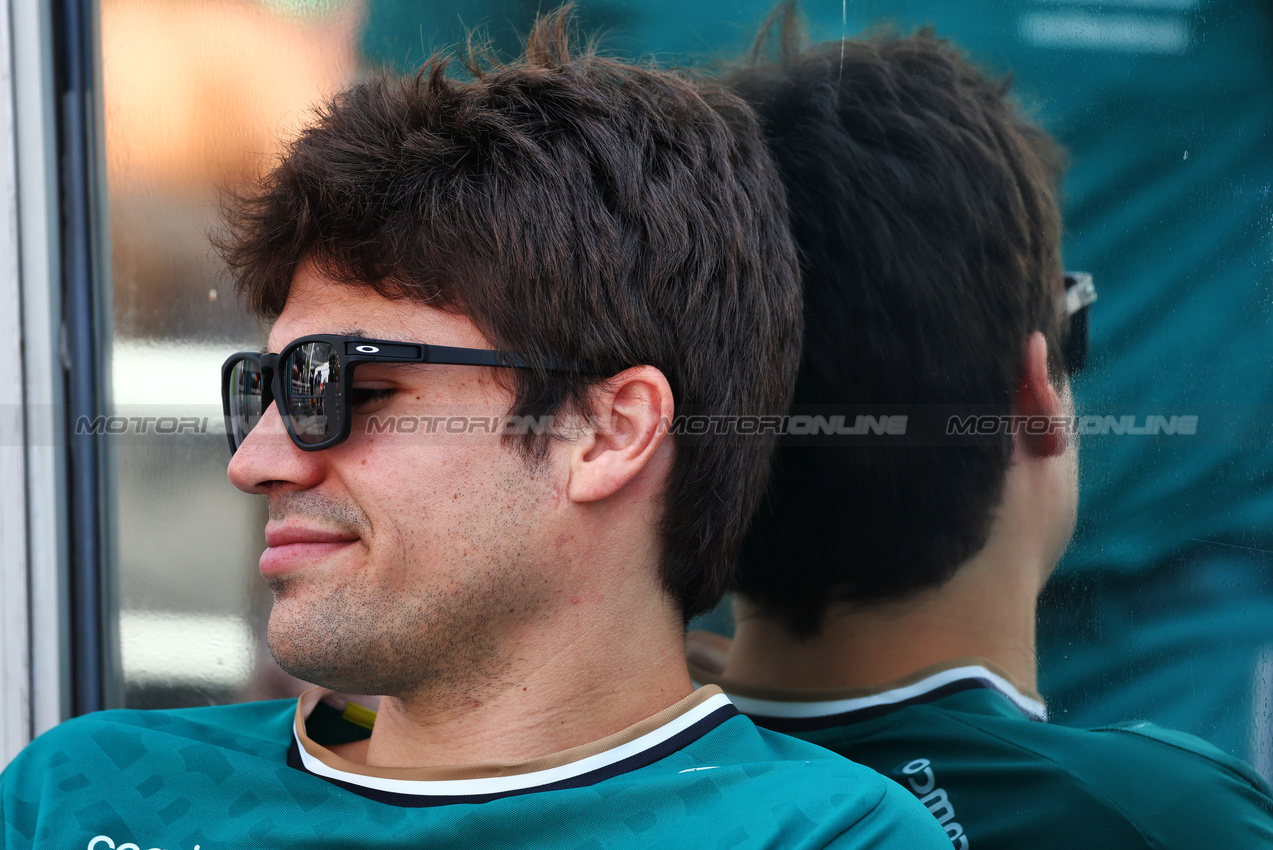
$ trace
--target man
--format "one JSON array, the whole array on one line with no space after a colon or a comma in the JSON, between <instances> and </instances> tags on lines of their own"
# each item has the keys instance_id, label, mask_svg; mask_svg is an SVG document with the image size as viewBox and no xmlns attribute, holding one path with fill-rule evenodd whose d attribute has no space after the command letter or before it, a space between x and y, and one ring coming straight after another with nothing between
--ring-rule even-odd
<instances>
[{"instance_id":1,"label":"man","mask_svg":"<svg viewBox=\"0 0 1273 850\"><path fill-rule=\"evenodd\" d=\"M705 635L690 644L695 680L719 683L758 724L819 743L901 781L929 808L956 848L1075 847L1257 847L1273 842L1273 800L1260 777L1236 759L1190 736L1135 722L1090 731L1050 726L1035 688L1036 599L1072 533L1076 511L1076 456L1067 373L1081 367L1090 278L1063 276L1060 263L1059 150L1007 100L1005 83L987 78L949 44L927 34L834 43L799 53L794 13L788 5L780 16L781 59L739 70L732 85L759 110L788 190L794 230L805 263L806 338L793 415L852 405L873 415L904 411L908 431L840 445L782 445L771 487L743 549L733 643Z\"/></svg>"},{"instance_id":2,"label":"man","mask_svg":"<svg viewBox=\"0 0 1273 850\"><path fill-rule=\"evenodd\" d=\"M170 847L651 847L708 841L726 846L943 847L941 831L903 788L815 747L756 729L713 687L694 692L683 661L684 621L717 601L766 474L765 441L675 440L665 427L680 404L709 416L778 410L788 398L799 334L799 282L780 188L751 114L735 97L652 70L570 52L564 12L537 23L520 64L474 71L471 83L450 80L437 60L408 82L371 79L328 102L259 188L235 208L223 247L251 307L273 321L267 352L232 355L222 375L235 486L268 497L270 516L260 568L276 597L268 628L271 651L289 673L339 691L384 695L377 713L328 700L319 689L289 702L161 712L112 712L71 721L32 744L3 775L5 846Z\"/></svg>"}]
</instances>

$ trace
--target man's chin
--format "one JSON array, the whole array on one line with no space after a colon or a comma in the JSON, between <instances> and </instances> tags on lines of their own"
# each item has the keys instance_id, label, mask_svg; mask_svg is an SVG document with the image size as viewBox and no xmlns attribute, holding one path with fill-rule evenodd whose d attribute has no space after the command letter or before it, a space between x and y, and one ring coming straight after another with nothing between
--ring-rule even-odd
<instances>
[{"instance_id":1,"label":"man's chin","mask_svg":"<svg viewBox=\"0 0 1273 850\"><path fill-rule=\"evenodd\" d=\"M349 694L382 695L393 687L386 679L385 668L376 661L385 657L384 653L370 652L356 641L338 633L326 617L317 616L310 606L300 604L286 593L283 598L277 599L269 619L267 641L271 654L279 667L296 678L331 690Z\"/></svg>"},{"instance_id":2,"label":"man's chin","mask_svg":"<svg viewBox=\"0 0 1273 850\"><path fill-rule=\"evenodd\" d=\"M341 655L334 643L334 636L329 633L325 635L312 629L297 628L298 620L303 624L304 613L288 611L292 604L288 597L295 595L295 588L274 588L276 600L270 615L267 633L267 642L271 653L278 665L289 674L304 681L330 688L339 671Z\"/></svg>"},{"instance_id":3,"label":"man's chin","mask_svg":"<svg viewBox=\"0 0 1273 850\"><path fill-rule=\"evenodd\" d=\"M297 679L335 691L352 694L378 695L383 690L364 675L360 676L331 662L336 660L321 654L300 651L290 642L279 643L270 639L269 645L272 656L281 669Z\"/></svg>"}]
</instances>

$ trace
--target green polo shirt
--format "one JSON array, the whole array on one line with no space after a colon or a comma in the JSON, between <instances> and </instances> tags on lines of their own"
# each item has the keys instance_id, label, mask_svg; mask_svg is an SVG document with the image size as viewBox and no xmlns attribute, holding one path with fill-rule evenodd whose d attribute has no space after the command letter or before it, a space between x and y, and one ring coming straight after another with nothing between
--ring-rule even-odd
<instances>
[{"instance_id":1,"label":"green polo shirt","mask_svg":"<svg viewBox=\"0 0 1273 850\"><path fill-rule=\"evenodd\" d=\"M942 833L916 801L896 784L817 747L755 727L715 688L704 688L658 714L607 738L528 761L414 768L376 768L347 761L333 747L368 737L375 714L330 705L316 689L299 699L166 711L113 711L93 713L62 724L34 741L0 774L0 849L85 848L89 850L240 850L244 848L383 849L560 848L681 848L685 846L867 850L945 850Z\"/></svg>"},{"instance_id":2,"label":"green polo shirt","mask_svg":"<svg viewBox=\"0 0 1273 850\"><path fill-rule=\"evenodd\" d=\"M1243 763L1195 737L1144 723L1127 723L1086 730L1050 725L1042 702L1015 687L986 661L954 661L878 689L784 691L748 688L691 665L694 680L718 683L757 725L821 745L897 781L912 792L943 826L954 847L963 850L1048 850L1052 848L1273 848L1273 795L1262 779Z\"/></svg>"}]
</instances>

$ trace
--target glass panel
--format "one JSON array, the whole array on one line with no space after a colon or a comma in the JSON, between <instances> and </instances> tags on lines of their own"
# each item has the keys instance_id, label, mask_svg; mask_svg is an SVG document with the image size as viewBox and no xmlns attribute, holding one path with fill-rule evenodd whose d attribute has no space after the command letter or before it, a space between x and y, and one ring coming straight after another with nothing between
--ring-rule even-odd
<instances>
[{"instance_id":1,"label":"glass panel","mask_svg":"<svg viewBox=\"0 0 1273 850\"><path fill-rule=\"evenodd\" d=\"M1104 4L1033 0L869 0L804 2L815 40L832 38L890 21L904 28L931 23L995 70L1013 73L1019 95L1068 149L1065 265L1094 274L1102 299L1090 309L1090 361L1073 388L1079 410L1094 426L1083 438L1080 521L1076 539L1044 603L1041 634L1042 686L1060 723L1093 724L1139 717L1200 734L1273 775L1273 585L1273 453L1267 427L1273 383L1265 379L1273 345L1272 99L1273 41L1268 4L1222 0L1125 0ZM239 309L207 246L219 189L233 189L265 166L314 101L370 66L413 67L429 49L460 41L465 26L485 22L494 50L512 53L541 3L524 0L424 4L407 0L101 0L115 312L115 404L216 418L218 366L228 352L260 343L259 329ZM201 434L152 435L118 446L118 566L124 703L135 706L232 700L283 693L294 685L272 665L258 638L269 601L256 570L264 507L234 492L224 480L225 439ZM728 59L747 46L769 2L587 0L580 4L582 29L609 33L604 43L617 53L672 62ZM1198 417L1196 432L1152 435L1137 430L1151 417Z\"/></svg>"},{"instance_id":2,"label":"glass panel","mask_svg":"<svg viewBox=\"0 0 1273 850\"><path fill-rule=\"evenodd\" d=\"M1268 144L1273 108L1266 83L1273 71L1273 6L1239 0L1127 0L1101 4L1039 0L951 3L934 0L879 0L846 5L849 31L887 20L905 28L928 23L994 69L1012 73L1016 94L1068 149L1070 166L1065 186L1065 267L1093 273L1101 298L1090 308L1091 356L1073 388L1082 430L1079 524L1073 542L1043 601L1040 619L1040 684L1055 722L1084 726L1141 718L1200 735L1273 777L1273 522L1273 447L1267 426L1273 386L1266 378L1273 342L1273 148ZM824 32L835 31L842 13L828 4L808 4ZM1150 423L1197 415L1197 428L1182 434Z\"/></svg>"},{"instance_id":3,"label":"glass panel","mask_svg":"<svg viewBox=\"0 0 1273 850\"><path fill-rule=\"evenodd\" d=\"M362 8L355 2L240 2L236 0L101 0L101 30L114 309L113 398L115 415L152 423L144 434L136 424L114 441L115 550L121 680L116 685L116 700L127 706L148 707L234 701L291 692L297 686L275 666L261 639L271 596L256 572L266 514L263 501L239 494L226 480L227 447L220 408L220 367L230 353L258 348L265 336L239 304L209 245L209 233L218 226L218 194L234 191L267 166L317 98L347 83L356 72ZM157 432L163 418L195 423L167 433ZM248 368L241 376L259 381L259 372Z\"/></svg>"}]
</instances>

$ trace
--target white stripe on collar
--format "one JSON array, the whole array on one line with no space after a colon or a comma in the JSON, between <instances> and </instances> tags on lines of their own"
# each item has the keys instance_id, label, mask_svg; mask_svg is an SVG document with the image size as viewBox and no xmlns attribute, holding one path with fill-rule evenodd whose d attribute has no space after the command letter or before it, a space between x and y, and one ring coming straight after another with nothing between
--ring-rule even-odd
<instances>
[{"instance_id":1,"label":"white stripe on collar","mask_svg":"<svg viewBox=\"0 0 1273 850\"><path fill-rule=\"evenodd\" d=\"M1046 707L1039 701L1023 694L1013 685L1001 676L980 665L968 665L943 670L912 684L866 696L846 699L821 701L776 701L730 694L731 699L738 709L746 715L790 719L816 718L848 713L864 709L901 703L962 680L975 680L1002 694L1033 720L1047 721Z\"/></svg>"},{"instance_id":2,"label":"white stripe on collar","mask_svg":"<svg viewBox=\"0 0 1273 850\"><path fill-rule=\"evenodd\" d=\"M530 789L583 775L619 762L659 745L718 711L731 705L731 699L723 694L716 694L662 726L640 737L603 752L558 767L517 775L455 780L409 780L382 778L347 772L329 766L307 751L294 730L301 759L306 769L316 775L367 788L399 794L437 796L462 796L497 794Z\"/></svg>"}]
</instances>

